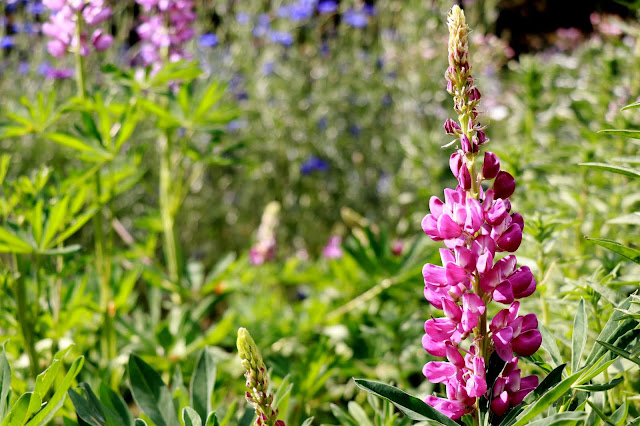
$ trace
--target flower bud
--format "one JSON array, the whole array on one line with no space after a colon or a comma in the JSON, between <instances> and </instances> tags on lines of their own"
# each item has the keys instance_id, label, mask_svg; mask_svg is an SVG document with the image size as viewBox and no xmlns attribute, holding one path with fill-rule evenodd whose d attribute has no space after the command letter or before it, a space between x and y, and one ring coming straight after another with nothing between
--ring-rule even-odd
<instances>
[{"instance_id":1,"label":"flower bud","mask_svg":"<svg viewBox=\"0 0 640 426\"><path fill-rule=\"evenodd\" d=\"M458 123L457 123L453 120L449 118L447 118L444 124L444 128L447 134L453 136L457 134L457 132L461 132L461 129Z\"/></svg>"}]
</instances>

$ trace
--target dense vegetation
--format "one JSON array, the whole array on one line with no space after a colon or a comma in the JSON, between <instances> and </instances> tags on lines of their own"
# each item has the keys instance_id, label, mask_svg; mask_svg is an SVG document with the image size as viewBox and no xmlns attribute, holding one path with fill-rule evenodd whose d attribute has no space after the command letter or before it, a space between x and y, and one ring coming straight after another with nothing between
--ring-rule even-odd
<instances>
[{"instance_id":1,"label":"dense vegetation","mask_svg":"<svg viewBox=\"0 0 640 426\"><path fill-rule=\"evenodd\" d=\"M449 167L449 156L461 145L442 128L446 118L459 119L447 90L447 14L454 2L424 0L260 2L122 1L6 0L0 29L0 333L5 348L0 360L0 416L5 424L128 425L251 424L264 407L260 391L277 414L266 413L265 424L279 419L287 424L399 425L436 418L419 400L398 401L400 393L353 377L390 383L421 399L430 394L444 395L444 385L429 383L421 372L427 362L440 360L420 347L426 319L443 315L425 300L419 271L425 263L439 264L441 244L426 237L420 223L429 212L429 199L458 184ZM501 168L516 179L516 191L506 198L525 221L517 264L528 267L537 281L536 293L520 300L520 312L537 314L542 342L540 350L519 360L523 375L538 375L541 384L510 417L526 424L638 424L640 383L638 210L638 99L640 87L640 27L631 8L626 19L593 12L591 34L567 27L544 35L544 49L516 56L508 41L492 35L499 11L490 1L465 2L473 78L483 97L477 108ZM261 365L268 367L271 386L245 396L245 381L264 385ZM358 385L395 400L402 410L359 389ZM65 17L61 5L80 8ZM489 318L505 307L488 307ZM459 422L473 422L471 413Z\"/></svg>"}]
</instances>

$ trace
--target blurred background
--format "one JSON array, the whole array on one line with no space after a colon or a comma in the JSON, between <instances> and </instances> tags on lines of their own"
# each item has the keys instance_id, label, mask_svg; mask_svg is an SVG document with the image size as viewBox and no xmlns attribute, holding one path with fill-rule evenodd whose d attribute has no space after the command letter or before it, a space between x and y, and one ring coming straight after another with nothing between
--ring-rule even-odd
<instances>
[{"instance_id":1,"label":"blurred background","mask_svg":"<svg viewBox=\"0 0 640 426\"><path fill-rule=\"evenodd\" d=\"M427 240L420 227L431 197L456 184L447 164L453 148L441 125L454 114L452 100L446 92L447 38L446 14L454 2L442 0L242 0L196 1L197 23L187 51L203 71L191 90L197 98L212 81L225 86L221 101L230 112L204 133L192 135L182 152L184 169L192 171L177 213L176 230L190 293L182 296L182 313L201 306L185 335L171 317L177 299L169 293L155 293L146 287L166 290L155 264L162 258L158 209L159 148L154 136L155 119L145 115L123 148L129 169L119 170L121 186L110 202L114 230L114 281L137 289L119 305L119 353L140 352L166 375L205 344L217 346L221 365L232 365L235 328L246 326L264 350L277 384L289 373L295 386L288 420L295 424L312 412L320 421L335 422L341 415L338 406L358 396L350 376L365 376L393 382L418 395L434 390L419 371L429 358L420 345L423 323L430 313L422 294L421 266L436 259L439 245ZM640 96L640 26L635 1L461 0L471 29L470 44L473 75L483 96L480 107L490 144L518 185L511 203L525 217L525 238L517 258L535 272L540 290L525 305L556 333L564 355L569 349L575 301L589 295L594 322L606 321L615 304L638 287L638 268L584 240L584 236L610 238L627 245L637 244L638 181L577 165L588 161L638 162L638 141L596 132L608 128L627 129L640 127L637 110L620 111ZM0 131L8 129L16 113L53 95L56 105L75 94L73 57L58 59L49 56L41 27L50 15L39 0L2 0L0 20ZM65 192L68 178L81 176L89 166L69 148L46 142L36 133L14 138L7 130L0 141L0 151L12 154L6 180L17 184L4 194L7 201L19 188L25 200L44 172L49 178L44 190ZM133 78L140 59L140 6L132 0L108 1L114 10L107 27L114 40L112 48L87 58L89 91L109 100L127 99L130 87L111 83ZM86 225L70 238L84 248L77 259L55 272L63 281L96 292L91 253L94 229ZM264 258L256 260L250 249L261 239L260 222L273 231L276 243ZM80 348L91 348L91 329L78 334L78 318L56 336L72 336ZM238 368L219 369L218 382L226 383L241 376ZM629 378L627 389L639 393L638 377ZM15 203L4 201L3 218L9 217ZM94 354L89 363L99 372L100 354ZM0 301L9 318L14 309L8 301ZM48 337L49 324L40 327L40 338ZM15 223L26 223L28 215L16 214ZM222 389L217 401L231 399ZM196 340L207 329L205 342ZM210 295L206 306L196 305Z\"/></svg>"}]
</instances>

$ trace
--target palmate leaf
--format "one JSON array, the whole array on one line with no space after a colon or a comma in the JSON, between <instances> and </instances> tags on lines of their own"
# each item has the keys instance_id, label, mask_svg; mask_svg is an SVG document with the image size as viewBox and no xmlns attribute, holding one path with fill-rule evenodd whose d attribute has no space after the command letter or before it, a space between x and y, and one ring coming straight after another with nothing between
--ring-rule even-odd
<instances>
[{"instance_id":1,"label":"palmate leaf","mask_svg":"<svg viewBox=\"0 0 640 426\"><path fill-rule=\"evenodd\" d=\"M589 238L585 238L592 242L608 249L636 263L640 264L640 251L623 245L614 241L605 239Z\"/></svg>"},{"instance_id":2,"label":"palmate leaf","mask_svg":"<svg viewBox=\"0 0 640 426\"><path fill-rule=\"evenodd\" d=\"M459 426L457 423L427 404L421 400L406 393L395 387L379 382L362 379L354 379L357 386L366 391L374 394L390 401L408 417L413 420L424 421L430 421L447 426Z\"/></svg>"}]
</instances>

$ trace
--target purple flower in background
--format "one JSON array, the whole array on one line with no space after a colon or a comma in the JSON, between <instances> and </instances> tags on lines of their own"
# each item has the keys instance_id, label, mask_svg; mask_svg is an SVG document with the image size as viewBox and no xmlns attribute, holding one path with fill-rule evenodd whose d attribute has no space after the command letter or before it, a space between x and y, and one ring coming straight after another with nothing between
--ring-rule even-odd
<instances>
[{"instance_id":1,"label":"purple flower in background","mask_svg":"<svg viewBox=\"0 0 640 426\"><path fill-rule=\"evenodd\" d=\"M371 16L375 16L377 12L376 11L375 6L372 4L366 4L363 6L363 10L367 15Z\"/></svg>"},{"instance_id":2,"label":"purple flower in background","mask_svg":"<svg viewBox=\"0 0 640 426\"><path fill-rule=\"evenodd\" d=\"M316 156L310 156L305 162L301 164L300 170L303 175L307 175L313 172L317 171L321 172L325 172L329 170L329 164L324 160Z\"/></svg>"},{"instance_id":3,"label":"purple flower in background","mask_svg":"<svg viewBox=\"0 0 640 426\"><path fill-rule=\"evenodd\" d=\"M317 123L317 125L318 129L322 131L326 130L328 123L326 117L322 117L324 118L319 119Z\"/></svg>"},{"instance_id":4,"label":"purple flower in background","mask_svg":"<svg viewBox=\"0 0 640 426\"><path fill-rule=\"evenodd\" d=\"M262 14L258 16L258 22L254 27L252 33L254 37L261 37L266 35L270 30L270 22L271 20L268 14Z\"/></svg>"},{"instance_id":5,"label":"purple flower in background","mask_svg":"<svg viewBox=\"0 0 640 426\"><path fill-rule=\"evenodd\" d=\"M270 38L271 42L283 45L283 46L288 47L292 45L294 40L292 34L288 32L284 31L272 31L270 34Z\"/></svg>"},{"instance_id":6,"label":"purple flower in background","mask_svg":"<svg viewBox=\"0 0 640 426\"><path fill-rule=\"evenodd\" d=\"M0 39L0 48L4 49L8 49L13 48L15 44L12 36L5 36Z\"/></svg>"},{"instance_id":7,"label":"purple flower in background","mask_svg":"<svg viewBox=\"0 0 640 426\"><path fill-rule=\"evenodd\" d=\"M349 25L355 28L365 28L368 24L368 16L362 11L356 11L352 9L346 11L344 15L345 22Z\"/></svg>"},{"instance_id":8,"label":"purple flower in background","mask_svg":"<svg viewBox=\"0 0 640 426\"><path fill-rule=\"evenodd\" d=\"M337 1L333 0L320 0L318 4L317 9L320 14L327 14L335 12L338 8L338 4Z\"/></svg>"},{"instance_id":9,"label":"purple flower in background","mask_svg":"<svg viewBox=\"0 0 640 426\"><path fill-rule=\"evenodd\" d=\"M218 45L219 41L217 35L213 33L206 33L201 36L199 40L199 45L205 47L214 47Z\"/></svg>"},{"instance_id":10,"label":"purple flower in background","mask_svg":"<svg viewBox=\"0 0 640 426\"><path fill-rule=\"evenodd\" d=\"M262 74L266 76L271 75L273 72L275 63L270 61L263 64L262 69Z\"/></svg>"},{"instance_id":11,"label":"purple flower in background","mask_svg":"<svg viewBox=\"0 0 640 426\"><path fill-rule=\"evenodd\" d=\"M238 12L236 15L236 19L237 23L241 25L245 25L249 23L250 19L250 15L245 12Z\"/></svg>"},{"instance_id":12,"label":"purple flower in background","mask_svg":"<svg viewBox=\"0 0 640 426\"><path fill-rule=\"evenodd\" d=\"M95 27L106 21L111 15L111 9L106 4L104 0L43 0L43 5L53 12L48 21L42 25L42 32L51 38L47 44L47 48L50 54L57 58L63 57L69 50L79 51L82 56L87 56L91 51L90 47L97 51L103 51L110 47L113 42L113 36ZM80 37L76 34L77 19L83 19L82 25L84 30Z\"/></svg>"},{"instance_id":13,"label":"purple flower in background","mask_svg":"<svg viewBox=\"0 0 640 426\"><path fill-rule=\"evenodd\" d=\"M72 68L60 68L62 69L49 68L45 73L45 77L53 79L66 79L70 78L74 76L74 69Z\"/></svg>"},{"instance_id":14,"label":"purple flower in background","mask_svg":"<svg viewBox=\"0 0 640 426\"><path fill-rule=\"evenodd\" d=\"M195 34L192 24L196 19L193 0L136 0L143 8L145 12L141 17L142 23L137 27L137 31L142 41L140 57L144 66L151 66L153 71L157 71L165 61L176 62L185 59L190 59L191 55L185 50L185 44L193 38ZM166 50L167 56L163 55ZM209 42L213 41L209 38Z\"/></svg>"},{"instance_id":15,"label":"purple flower in background","mask_svg":"<svg viewBox=\"0 0 640 426\"><path fill-rule=\"evenodd\" d=\"M327 245L323 248L322 252L324 259L337 259L343 257L343 251L341 245L342 239L340 236L334 235L329 238Z\"/></svg>"},{"instance_id":16,"label":"purple flower in background","mask_svg":"<svg viewBox=\"0 0 640 426\"><path fill-rule=\"evenodd\" d=\"M22 75L26 75L28 74L30 70L30 66L29 62L23 61L21 61L18 65L17 69L19 74Z\"/></svg>"}]
</instances>

